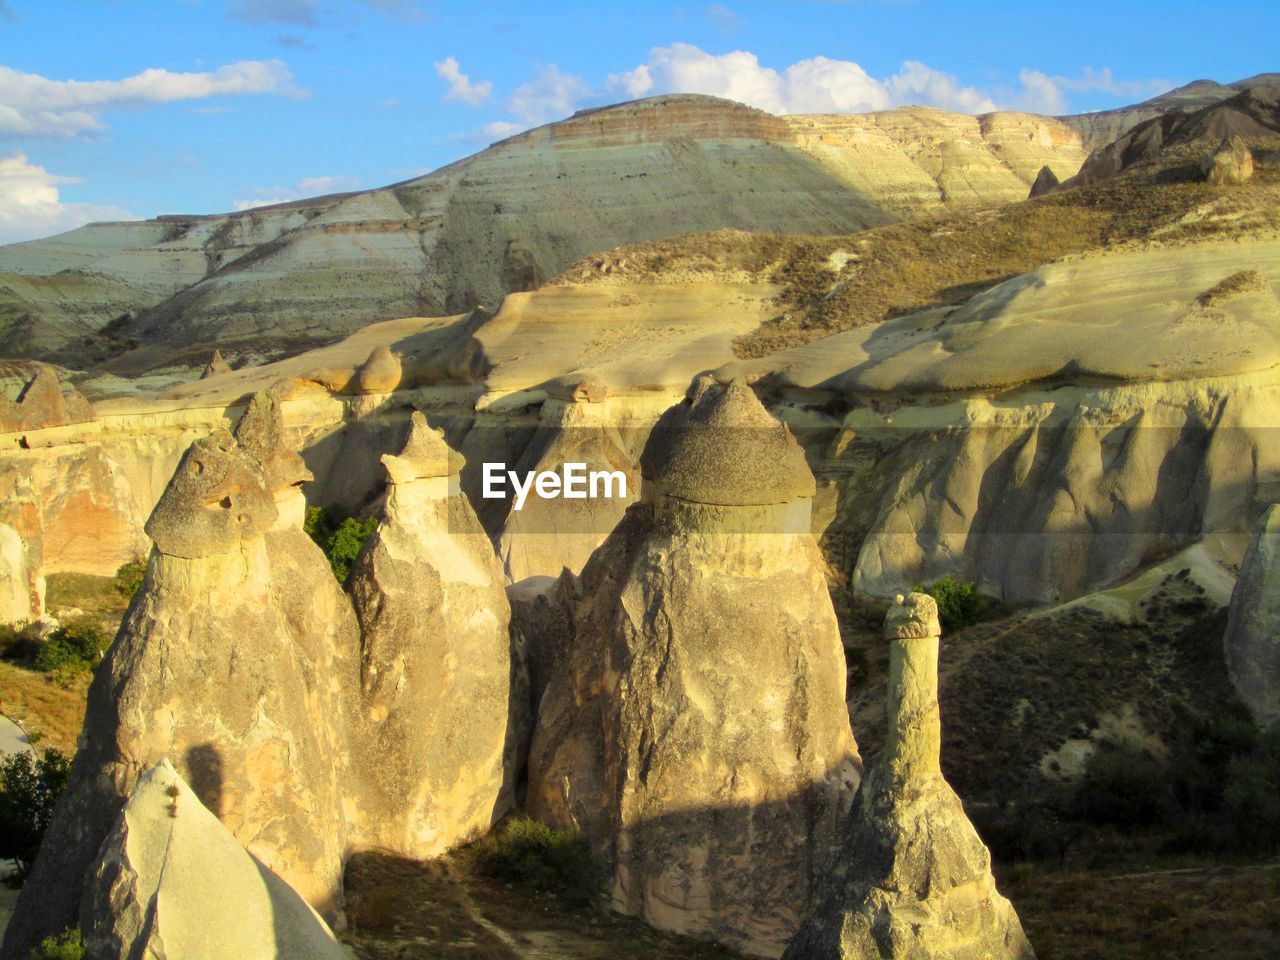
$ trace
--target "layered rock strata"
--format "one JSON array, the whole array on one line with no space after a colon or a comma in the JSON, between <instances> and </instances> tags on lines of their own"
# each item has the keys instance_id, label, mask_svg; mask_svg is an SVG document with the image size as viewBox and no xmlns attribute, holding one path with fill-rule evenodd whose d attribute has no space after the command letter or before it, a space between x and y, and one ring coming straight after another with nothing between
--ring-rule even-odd
<instances>
[{"instance_id":1,"label":"layered rock strata","mask_svg":"<svg viewBox=\"0 0 1280 960\"><path fill-rule=\"evenodd\" d=\"M729 385L700 384L693 402L676 410L648 442L645 499L632 507L583 570L571 651L544 693L531 752L528 807L539 820L582 830L607 869L613 906L661 928L728 942L756 955L776 956L806 910L819 871L859 778L860 762L844 705L844 663L838 630L808 518L814 482L796 442L763 408L744 382Z\"/></svg>"},{"instance_id":2,"label":"layered rock strata","mask_svg":"<svg viewBox=\"0 0 1280 960\"><path fill-rule=\"evenodd\" d=\"M925 594L898 595L884 622L890 645L888 701L888 739L861 786L837 855L833 857L820 904L789 944L783 960L862 960L867 957L921 960L1027 960L1035 956L1010 903L996 891L989 855L940 769L941 723L937 696L939 627L936 602Z\"/></svg>"}]
</instances>

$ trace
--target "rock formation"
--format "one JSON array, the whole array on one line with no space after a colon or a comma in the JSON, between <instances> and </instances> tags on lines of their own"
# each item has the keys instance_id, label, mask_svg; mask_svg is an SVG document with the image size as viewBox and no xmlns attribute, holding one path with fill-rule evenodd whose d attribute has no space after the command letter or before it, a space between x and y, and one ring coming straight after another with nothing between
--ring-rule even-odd
<instances>
[{"instance_id":1,"label":"rock formation","mask_svg":"<svg viewBox=\"0 0 1280 960\"><path fill-rule=\"evenodd\" d=\"M900 595L886 617L885 632L890 642L888 705L888 741L862 783L837 855L833 857L819 905L788 946L783 960L861 960L868 957L920 960L1026 960L1035 956L1011 905L995 888L989 853L966 816L960 800L943 777L940 766L941 727L937 695L939 626L936 602L926 594Z\"/></svg>"},{"instance_id":2,"label":"rock formation","mask_svg":"<svg viewBox=\"0 0 1280 960\"><path fill-rule=\"evenodd\" d=\"M1207 182L1214 185L1240 184L1245 182L1253 176L1254 169L1253 156L1247 144L1237 135L1232 135L1221 142L1218 147L1205 156L1201 168Z\"/></svg>"},{"instance_id":3,"label":"rock formation","mask_svg":"<svg viewBox=\"0 0 1280 960\"><path fill-rule=\"evenodd\" d=\"M219 350L215 349L210 359L201 374L200 379L204 380L214 376L226 374L231 372L231 368L222 356Z\"/></svg>"},{"instance_id":4,"label":"rock formation","mask_svg":"<svg viewBox=\"0 0 1280 960\"><path fill-rule=\"evenodd\" d=\"M374 348L366 360L356 372L353 382L353 386L356 392L364 394L382 394L394 391L401 381L402 369L400 360L384 343Z\"/></svg>"},{"instance_id":5,"label":"rock formation","mask_svg":"<svg viewBox=\"0 0 1280 960\"><path fill-rule=\"evenodd\" d=\"M1049 166L1045 165L1040 170L1031 186L1029 197L1033 198L1050 193L1059 186L1060 180Z\"/></svg>"},{"instance_id":6,"label":"rock formation","mask_svg":"<svg viewBox=\"0 0 1280 960\"><path fill-rule=\"evenodd\" d=\"M1264 514L1244 558L1230 603L1228 624L1224 642L1229 675L1239 695L1258 722L1264 725L1280 720L1280 505L1273 505Z\"/></svg>"},{"instance_id":7,"label":"rock formation","mask_svg":"<svg viewBox=\"0 0 1280 960\"><path fill-rule=\"evenodd\" d=\"M347 955L319 916L278 876L251 855L203 804L169 762L163 759L142 773L105 841L88 882L82 923L88 956L100 959L146 957L194 960L341 960Z\"/></svg>"},{"instance_id":8,"label":"rock formation","mask_svg":"<svg viewBox=\"0 0 1280 960\"><path fill-rule=\"evenodd\" d=\"M264 463L252 451L265 452L278 412L267 396L255 398L234 438L225 431L196 442L183 457L146 527L155 543L144 582L90 688L85 725L69 783L5 938L4 956L20 956L25 946L74 924L88 867L143 769L171 756L202 800L245 847L320 910L340 918L342 861L349 841L339 789L353 790L353 699L359 691L358 634L354 614L321 553L297 527L280 528L278 502L300 497L298 462L276 448Z\"/></svg>"},{"instance_id":9,"label":"rock formation","mask_svg":"<svg viewBox=\"0 0 1280 960\"><path fill-rule=\"evenodd\" d=\"M362 704L372 752L380 758L367 769L378 785L360 808L360 834L373 844L416 858L432 856L489 827L504 811L504 753L508 748L510 660L509 609L497 556L457 481L462 460L416 411L403 453L381 458L391 479L384 516L352 574L351 591L362 632L361 675Z\"/></svg>"},{"instance_id":10,"label":"rock formation","mask_svg":"<svg viewBox=\"0 0 1280 960\"><path fill-rule=\"evenodd\" d=\"M608 870L613 906L665 929L730 942L756 955L777 955L809 906L813 886L858 781L860 764L844 704L844 662L838 630L808 519L814 482L798 445L741 381L727 386L700 384L692 403L678 408L648 441L645 498L633 507L584 568L571 651L544 693L531 752L528 807L542 821L581 829Z\"/></svg>"},{"instance_id":11,"label":"rock formation","mask_svg":"<svg viewBox=\"0 0 1280 960\"><path fill-rule=\"evenodd\" d=\"M0 390L0 433L39 429L87 421L94 418L93 406L72 386L63 387L52 367L45 364L35 364L35 371L20 389L14 400Z\"/></svg>"},{"instance_id":12,"label":"rock formation","mask_svg":"<svg viewBox=\"0 0 1280 960\"><path fill-rule=\"evenodd\" d=\"M508 576L513 583L535 575L556 575L563 567L577 573L620 520L628 505L639 499L636 441L644 432L618 423L619 412L603 402L549 399L542 404L538 430L513 468L519 475L531 471L558 470L562 464L580 463L588 473L598 471L621 474L624 480L614 484L613 496L590 496L579 499L528 497L520 511L510 510L499 541L499 552ZM587 380L573 385L572 394L587 397L604 393L604 387ZM625 493L619 493L625 481Z\"/></svg>"}]
</instances>

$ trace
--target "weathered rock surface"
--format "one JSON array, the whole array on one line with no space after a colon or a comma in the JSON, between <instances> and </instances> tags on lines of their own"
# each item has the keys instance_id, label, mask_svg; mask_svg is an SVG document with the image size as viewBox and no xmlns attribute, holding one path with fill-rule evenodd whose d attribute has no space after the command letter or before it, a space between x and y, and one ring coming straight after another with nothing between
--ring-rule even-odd
<instances>
[{"instance_id":1,"label":"weathered rock surface","mask_svg":"<svg viewBox=\"0 0 1280 960\"><path fill-rule=\"evenodd\" d=\"M470 836L488 829L510 804L504 789L505 750L514 748L508 736L510 673L509 609L500 568L490 542L457 483L462 462L419 412L413 414L410 437L401 455L382 457L391 479L384 516L352 574L351 591L362 631L361 684L364 721L376 759L366 769L379 788L364 797L357 814L364 841L415 859L436 855Z\"/></svg>"},{"instance_id":2,"label":"weathered rock surface","mask_svg":"<svg viewBox=\"0 0 1280 960\"><path fill-rule=\"evenodd\" d=\"M961 802L942 775L940 764L941 729L938 702L938 623L936 602L925 594L900 595L886 618L885 631L891 645L888 699L889 737L861 786L837 855L833 856L820 903L788 946L783 960L861 960L865 957L962 960L1028 960L1035 956L1010 903L996 891L989 854L965 814Z\"/></svg>"},{"instance_id":3,"label":"weathered rock surface","mask_svg":"<svg viewBox=\"0 0 1280 960\"><path fill-rule=\"evenodd\" d=\"M1222 142L1217 148L1207 155L1202 163L1202 171L1207 182L1214 185L1237 184L1244 183L1253 176L1254 169L1253 156L1247 144L1237 135L1233 135Z\"/></svg>"},{"instance_id":4,"label":"weathered rock surface","mask_svg":"<svg viewBox=\"0 0 1280 960\"><path fill-rule=\"evenodd\" d=\"M1031 187L1029 197L1032 198L1049 193L1059 186L1060 182L1058 177L1050 167L1046 165L1040 169Z\"/></svg>"},{"instance_id":5,"label":"weathered rock surface","mask_svg":"<svg viewBox=\"0 0 1280 960\"><path fill-rule=\"evenodd\" d=\"M367 394L382 394L391 392L399 385L402 374L401 362L385 344L379 344L372 352L355 374L355 387L357 392Z\"/></svg>"},{"instance_id":6,"label":"weathered rock surface","mask_svg":"<svg viewBox=\"0 0 1280 960\"><path fill-rule=\"evenodd\" d=\"M20 385L14 394L10 396L11 389L0 389L0 433L33 430L82 422L94 419L93 407L74 387L62 385L52 367L45 364L19 364L0 364L0 386L7 386L12 379L2 367L35 368L34 373L17 381Z\"/></svg>"},{"instance_id":7,"label":"weathered rock surface","mask_svg":"<svg viewBox=\"0 0 1280 960\"><path fill-rule=\"evenodd\" d=\"M350 838L340 794L353 789L353 700L359 689L359 644L356 618L320 552L300 529L275 525L280 513L300 517L300 510L279 510L267 476L286 481L288 475L251 455L270 405L261 403L242 431L244 445L224 433L196 443L184 457L148 525L157 538L145 579L90 689L85 726L69 783L4 941L4 957L20 957L26 946L75 923L87 870L143 769L172 756L201 799L243 845L315 907L340 918L342 861ZM288 484L278 499L301 498L299 488Z\"/></svg>"},{"instance_id":8,"label":"weathered rock surface","mask_svg":"<svg viewBox=\"0 0 1280 960\"><path fill-rule=\"evenodd\" d=\"M321 918L277 875L252 856L203 804L167 759L161 760L142 773L105 841L87 884L83 922L88 955L97 958L147 958L180 960L340 960L347 956Z\"/></svg>"},{"instance_id":9,"label":"weathered rock surface","mask_svg":"<svg viewBox=\"0 0 1280 960\"><path fill-rule=\"evenodd\" d=\"M652 464L652 485L583 569L572 650L543 695L530 761L529 810L541 820L580 828L608 867L614 907L665 929L728 941L754 954L776 955L807 908L818 868L835 840L835 824L857 785L860 763L845 711L843 653L815 542L808 530L809 500L795 491L813 483L801 457L789 456L774 466L780 476L759 476L728 505L665 495L667 456L679 463L682 450L705 454L706 489L717 492L716 471L742 472L729 456L755 456L749 440L723 433L725 458L716 461L697 427L680 424ZM741 411L743 435L786 433L780 425L756 426L764 412L745 384L708 388L693 408L674 414L674 420L719 420L716 410ZM691 471L681 470L681 494L692 497L695 481ZM784 499L762 504L761 490L782 491Z\"/></svg>"},{"instance_id":10,"label":"weathered rock surface","mask_svg":"<svg viewBox=\"0 0 1280 960\"><path fill-rule=\"evenodd\" d=\"M210 377L223 375L231 372L231 368L222 356L220 351L215 349L212 356L207 364L201 374L200 379L207 379Z\"/></svg>"},{"instance_id":11,"label":"weathered rock surface","mask_svg":"<svg viewBox=\"0 0 1280 960\"><path fill-rule=\"evenodd\" d=\"M1227 630L1224 641L1230 679L1245 704L1260 724L1267 725L1280 719L1280 505L1273 505L1264 514L1244 558L1230 604Z\"/></svg>"}]
</instances>

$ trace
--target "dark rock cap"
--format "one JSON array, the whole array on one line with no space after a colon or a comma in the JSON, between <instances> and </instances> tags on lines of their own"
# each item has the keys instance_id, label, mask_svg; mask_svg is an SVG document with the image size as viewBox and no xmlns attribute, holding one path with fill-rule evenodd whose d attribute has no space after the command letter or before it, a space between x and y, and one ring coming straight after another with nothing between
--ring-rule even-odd
<instances>
[{"instance_id":1,"label":"dark rock cap","mask_svg":"<svg viewBox=\"0 0 1280 960\"><path fill-rule=\"evenodd\" d=\"M769 414L746 382L738 378L725 387L698 379L690 405L657 426L641 461L644 478L658 484L664 495L697 503L737 506L776 504L814 496L816 483L801 448L787 427Z\"/></svg>"}]
</instances>

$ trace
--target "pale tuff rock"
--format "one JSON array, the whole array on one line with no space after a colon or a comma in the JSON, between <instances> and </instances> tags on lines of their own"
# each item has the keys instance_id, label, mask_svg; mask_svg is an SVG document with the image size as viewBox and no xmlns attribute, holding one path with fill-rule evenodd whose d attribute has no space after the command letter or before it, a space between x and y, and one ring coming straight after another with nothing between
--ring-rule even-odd
<instances>
[{"instance_id":1,"label":"pale tuff rock","mask_svg":"<svg viewBox=\"0 0 1280 960\"><path fill-rule=\"evenodd\" d=\"M401 381L402 372L401 361L385 344L380 344L373 349L364 363L357 369L353 382L355 392L365 394L381 394L393 392Z\"/></svg>"},{"instance_id":2,"label":"pale tuff rock","mask_svg":"<svg viewBox=\"0 0 1280 960\"><path fill-rule=\"evenodd\" d=\"M460 493L456 473L463 463L419 412L414 414L409 438L401 455L382 458L391 479L384 516L352 574L350 587L363 635L361 660L364 724L370 738L371 759L362 769L377 789L369 792L356 812L359 832L370 843L415 859L436 855L492 825L509 804L503 785L508 737L510 666L509 608L496 556L467 499Z\"/></svg>"},{"instance_id":3,"label":"pale tuff rock","mask_svg":"<svg viewBox=\"0 0 1280 960\"><path fill-rule=\"evenodd\" d=\"M801 449L786 426L773 418L762 406L744 380L734 380L726 388L710 387L700 378L691 392L691 402L666 424L660 423L642 461L645 478L653 481L666 496L695 503L736 506L780 504L813 497L817 486ZM716 396L712 402L703 402L709 390Z\"/></svg>"},{"instance_id":4,"label":"pale tuff rock","mask_svg":"<svg viewBox=\"0 0 1280 960\"><path fill-rule=\"evenodd\" d=\"M1240 136L1232 136L1223 140L1216 149L1205 156L1201 166L1205 179L1211 184L1220 185L1244 183L1252 177L1254 172L1253 154Z\"/></svg>"},{"instance_id":5,"label":"pale tuff rock","mask_svg":"<svg viewBox=\"0 0 1280 960\"><path fill-rule=\"evenodd\" d=\"M790 943L783 960L862 960L869 957L909 960L1029 960L1035 956L1011 905L995 888L989 853L966 817L961 803L939 769L940 723L937 695L938 635L937 608L932 598L916 593L898 596L886 619L886 634L890 641L889 740L862 783L838 854L831 860L820 903Z\"/></svg>"},{"instance_id":6,"label":"pale tuff rock","mask_svg":"<svg viewBox=\"0 0 1280 960\"><path fill-rule=\"evenodd\" d=\"M144 529L162 554L191 559L227 553L244 541L259 537L275 523L278 513L261 464L226 431L219 431L195 442L181 459L170 483L161 496Z\"/></svg>"},{"instance_id":7,"label":"pale tuff rock","mask_svg":"<svg viewBox=\"0 0 1280 960\"><path fill-rule=\"evenodd\" d=\"M0 523L0 624L31 619L33 615L32 593L29 587L30 579L25 544L15 529L4 523Z\"/></svg>"},{"instance_id":8,"label":"pale tuff rock","mask_svg":"<svg viewBox=\"0 0 1280 960\"><path fill-rule=\"evenodd\" d=\"M1264 725L1280 720L1280 505L1272 505L1260 520L1254 537L1245 555L1230 603L1228 624L1224 642L1229 675L1234 686L1253 716Z\"/></svg>"},{"instance_id":9,"label":"pale tuff rock","mask_svg":"<svg viewBox=\"0 0 1280 960\"><path fill-rule=\"evenodd\" d=\"M587 474L597 471L622 474L623 481L614 481L609 496L599 495L577 499L529 497L520 511L510 510L497 545L508 578L514 583L535 575L558 575L563 568L577 573L620 520L629 505L639 499L640 482L635 445L645 431L626 422L611 404L546 400L541 407L538 428L513 469L518 473L560 470L561 464L582 463Z\"/></svg>"},{"instance_id":10,"label":"pale tuff rock","mask_svg":"<svg viewBox=\"0 0 1280 960\"><path fill-rule=\"evenodd\" d=\"M544 692L531 752L528 807L537 819L581 829L608 870L613 907L664 929L726 941L756 955L776 956L807 910L816 879L858 781L860 764L844 704L844 662L837 625L821 571L821 559L807 523L809 502L801 493L789 504L768 503L782 490L812 490L813 480L796 476L796 459L774 435L780 430L745 386L708 387L686 414L690 434L710 422L750 423L755 429L722 431L719 451L701 437L686 444L676 436L662 448L692 467L694 450L755 484L734 494L746 506L711 505L646 493L585 566L575 607L572 645ZM730 457L751 455L750 437L781 455L756 472L727 463ZM666 462L654 454L649 460L657 476L667 476Z\"/></svg>"},{"instance_id":11,"label":"pale tuff rock","mask_svg":"<svg viewBox=\"0 0 1280 960\"><path fill-rule=\"evenodd\" d=\"M215 349L212 356L201 373L200 379L202 380L232 372L229 365L222 356L219 350Z\"/></svg>"},{"instance_id":12,"label":"pale tuff rock","mask_svg":"<svg viewBox=\"0 0 1280 960\"><path fill-rule=\"evenodd\" d=\"M5 392L0 392L0 433L24 430L33 430L93 420L95 415L92 405L72 386L62 387L52 366L37 364L35 373L12 400Z\"/></svg>"},{"instance_id":13,"label":"pale tuff rock","mask_svg":"<svg viewBox=\"0 0 1280 960\"><path fill-rule=\"evenodd\" d=\"M283 880L251 855L203 804L166 758L142 773L100 851L87 886L83 924L88 955L96 959L145 957L165 960L341 960L346 955L322 919Z\"/></svg>"},{"instance_id":14,"label":"pale tuff rock","mask_svg":"<svg viewBox=\"0 0 1280 960\"><path fill-rule=\"evenodd\" d=\"M361 788L350 761L363 753L358 735L359 642L356 618L318 548L295 526L273 529L277 496L266 476L287 483L288 473L266 468L248 451L276 428L257 419L271 411L262 403L241 430L243 445L224 432L191 445L147 527L155 538L144 588L136 597L89 691L85 726L68 785L6 935L3 956L16 958L41 937L75 924L88 869L142 770L170 756L204 802L244 846L320 911L340 919L342 861L354 838L344 815L343 799Z\"/></svg>"}]
</instances>

